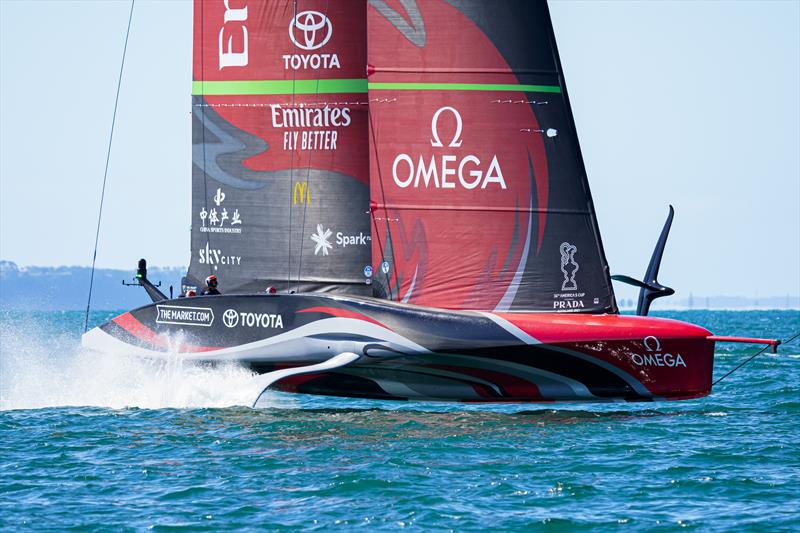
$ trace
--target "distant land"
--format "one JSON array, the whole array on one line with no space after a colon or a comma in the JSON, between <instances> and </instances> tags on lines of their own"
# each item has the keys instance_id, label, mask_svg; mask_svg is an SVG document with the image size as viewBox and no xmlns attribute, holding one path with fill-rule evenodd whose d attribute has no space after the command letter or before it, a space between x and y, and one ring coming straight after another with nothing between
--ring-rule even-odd
<instances>
[{"instance_id":1,"label":"distant land","mask_svg":"<svg viewBox=\"0 0 800 533\"><path fill-rule=\"evenodd\" d=\"M70 266L56 267L20 267L9 261L0 261L0 309L7 310L47 311L54 310L82 310L86 308L91 272L91 268ZM123 286L122 281L132 282L135 272L134 268L130 270L104 269L95 269L91 309L96 310L111 310L130 309L149 303L150 299L142 288ZM162 282L160 290L169 296L169 285L174 285L176 296L180 289L180 278L187 273L185 267L153 268L148 268L148 278L155 283Z\"/></svg>"},{"instance_id":2,"label":"distant land","mask_svg":"<svg viewBox=\"0 0 800 533\"><path fill-rule=\"evenodd\" d=\"M82 310L86 308L91 269L87 267L64 266L60 267L41 267L35 266L21 267L10 261L0 261L0 309L7 310L47 311L52 310ZM657 300L652 310L693 309L800 309L800 296L771 296L767 297L717 296L691 295L682 298L678 296ZM149 299L143 289L136 287L125 287L121 280L132 281L134 270L96 269L95 274L92 301L92 310L113 310L130 309L149 303ZM186 274L186 267L170 267L166 268L150 267L147 276L155 283L162 281L161 290L168 295L170 284L174 287L176 296L180 288L181 277ZM618 304L622 310L635 309L636 301L632 299L620 298Z\"/></svg>"}]
</instances>

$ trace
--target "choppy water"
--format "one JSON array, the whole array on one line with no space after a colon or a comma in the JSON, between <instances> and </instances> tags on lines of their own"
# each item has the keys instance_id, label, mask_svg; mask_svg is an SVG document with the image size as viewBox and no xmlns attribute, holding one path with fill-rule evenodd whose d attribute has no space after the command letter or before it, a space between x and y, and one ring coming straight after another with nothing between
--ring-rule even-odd
<instances>
[{"instance_id":1,"label":"choppy water","mask_svg":"<svg viewBox=\"0 0 800 533\"><path fill-rule=\"evenodd\" d=\"M349 400L273 393L270 408L258 410L235 406L248 402L239 391L251 376L239 367L208 369L176 363L165 365L85 354L77 347L82 313L0 313L0 529L162 530L406 528L581 531L588 530L667 530L687 527L703 531L799 531L800 522L800 342L782 348L779 355L763 355L720 384L711 397L689 402L609 405L475 406ZM660 313L704 325L715 333L786 338L800 330L800 311L711 312ZM757 348L727 344L715 360L719 376ZM95 323L109 317L98 312Z\"/></svg>"}]
</instances>

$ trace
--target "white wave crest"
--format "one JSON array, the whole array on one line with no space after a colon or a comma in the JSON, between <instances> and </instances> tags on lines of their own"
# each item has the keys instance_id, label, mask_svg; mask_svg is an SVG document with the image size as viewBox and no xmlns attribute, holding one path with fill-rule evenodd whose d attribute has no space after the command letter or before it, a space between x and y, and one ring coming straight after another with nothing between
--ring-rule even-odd
<instances>
[{"instance_id":1,"label":"white wave crest","mask_svg":"<svg viewBox=\"0 0 800 533\"><path fill-rule=\"evenodd\" d=\"M0 329L0 410L23 409L68 406L92 406L114 408L136 407L143 408L182 408L250 406L254 400L251 383L254 375L250 370L233 363L213 367L184 361L177 357L162 361L149 360L130 355L101 353L83 349L74 335L53 333L36 323L20 328L20 324L4 324ZM267 406L288 401L275 399L275 403L267 400Z\"/></svg>"}]
</instances>

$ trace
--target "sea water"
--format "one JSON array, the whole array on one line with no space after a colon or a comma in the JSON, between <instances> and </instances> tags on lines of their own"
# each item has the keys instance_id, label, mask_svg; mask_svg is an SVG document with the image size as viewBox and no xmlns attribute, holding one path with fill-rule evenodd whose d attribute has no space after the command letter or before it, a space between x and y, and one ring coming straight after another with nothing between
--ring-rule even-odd
<instances>
[{"instance_id":1,"label":"sea water","mask_svg":"<svg viewBox=\"0 0 800 533\"><path fill-rule=\"evenodd\" d=\"M708 398L683 402L469 406L458 404L356 400L270 393L267 409L250 410L241 394L252 374L235 365L207 369L178 361L158 363L81 351L82 312L0 313L0 530L293 530L298 528L328 530L385 529L594 531L599 530L799 531L800 517L800 342L781 347L779 355L761 355L718 385ZM689 311L658 314L701 324L716 334L787 338L800 330L799 311ZM752 345L718 345L715 375L720 376L759 349ZM115 313L93 313L92 324L107 319Z\"/></svg>"}]
</instances>

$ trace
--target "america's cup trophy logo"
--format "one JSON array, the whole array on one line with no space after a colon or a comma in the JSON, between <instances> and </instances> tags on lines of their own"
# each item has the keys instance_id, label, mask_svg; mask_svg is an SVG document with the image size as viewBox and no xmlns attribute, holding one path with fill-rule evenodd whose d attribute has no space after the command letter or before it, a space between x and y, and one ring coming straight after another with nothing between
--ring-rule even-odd
<instances>
[{"instance_id":1,"label":"america's cup trophy logo","mask_svg":"<svg viewBox=\"0 0 800 533\"><path fill-rule=\"evenodd\" d=\"M575 275L579 269L579 265L575 260L574 256L577 251L577 247L567 242L563 242L560 246L561 262L561 270L564 275L564 280L561 287L562 291L572 291L577 290L577 283L575 279Z\"/></svg>"}]
</instances>

